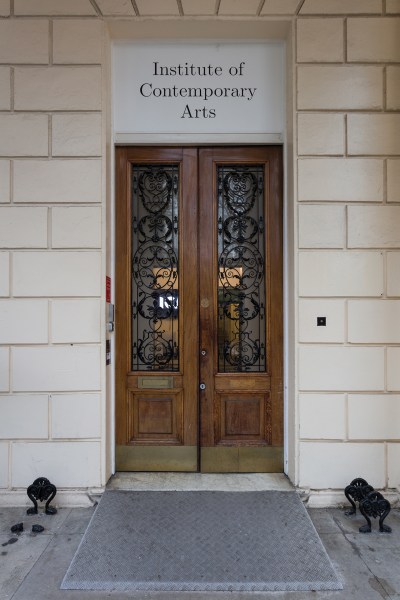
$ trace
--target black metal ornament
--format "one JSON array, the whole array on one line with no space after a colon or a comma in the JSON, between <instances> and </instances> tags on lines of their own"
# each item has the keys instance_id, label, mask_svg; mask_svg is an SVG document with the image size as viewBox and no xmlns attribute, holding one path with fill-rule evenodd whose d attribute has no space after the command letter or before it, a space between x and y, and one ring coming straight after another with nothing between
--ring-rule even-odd
<instances>
[{"instance_id":1,"label":"black metal ornament","mask_svg":"<svg viewBox=\"0 0 400 600\"><path fill-rule=\"evenodd\" d=\"M57 508L50 506L51 501L53 500L57 492L56 486L50 482L47 478L39 477L27 488L27 494L32 503L35 505L27 510L27 515L38 514L38 506L37 501L42 502L46 501L45 510L45 514L49 515L53 515L57 513Z\"/></svg>"},{"instance_id":2,"label":"black metal ornament","mask_svg":"<svg viewBox=\"0 0 400 600\"><path fill-rule=\"evenodd\" d=\"M379 517L379 531L385 533L391 533L392 528L382 523L388 515L391 509L390 503L381 493L376 491L367 481L361 478L356 478L345 488L344 492L352 507L344 513L348 516L356 514L356 502L358 502L360 511L366 520L367 524L360 527L359 530L362 534L371 532L371 522L370 517L376 518Z\"/></svg>"},{"instance_id":3,"label":"black metal ornament","mask_svg":"<svg viewBox=\"0 0 400 600\"><path fill-rule=\"evenodd\" d=\"M369 517L377 518L379 516L379 532L391 533L392 531L391 527L384 524L383 522L391 510L391 506L388 500L384 498L382 494L374 490L373 490L361 501L359 507L362 514L366 520L367 524L359 528L359 532L366 533L371 532L371 521Z\"/></svg>"},{"instance_id":4,"label":"black metal ornament","mask_svg":"<svg viewBox=\"0 0 400 600\"><path fill-rule=\"evenodd\" d=\"M373 487L369 485L367 481L361 478L356 478L346 487L344 491L346 497L350 503L352 507L345 513L347 517L357 513L356 502L360 503L365 497L369 492L373 491Z\"/></svg>"}]
</instances>

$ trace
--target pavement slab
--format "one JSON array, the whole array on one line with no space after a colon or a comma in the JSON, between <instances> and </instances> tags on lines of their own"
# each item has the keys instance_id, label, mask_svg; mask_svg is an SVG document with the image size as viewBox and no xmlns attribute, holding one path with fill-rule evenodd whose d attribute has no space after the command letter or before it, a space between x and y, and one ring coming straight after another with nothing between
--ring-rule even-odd
<instances>
[{"instance_id":1,"label":"pavement slab","mask_svg":"<svg viewBox=\"0 0 400 600\"><path fill-rule=\"evenodd\" d=\"M10 534L0 534L0 600L9 600L24 580L44 551L51 540L51 536L47 536L40 534L23 533L19 535ZM5 545L11 538L18 539L15 543Z\"/></svg>"},{"instance_id":2,"label":"pavement slab","mask_svg":"<svg viewBox=\"0 0 400 600\"><path fill-rule=\"evenodd\" d=\"M400 600L400 511L392 511L387 522L393 527L393 534L380 534L374 531L370 534L359 534L358 529L361 523L360 516L345 518L343 509L310 509L309 513L337 572L344 582L344 589L340 591L314 592L255 592L251 593L197 592L112 592L60 590L60 585L94 510L93 508L60 509L59 520L54 519L52 527L42 534L34 536L28 533L21 534L17 543L0 548L8 553L0 558L0 600L106 600L227 600ZM0 523L8 527L17 522L24 521L24 508L21 520L17 518L21 513L20 509L0 509ZM8 528L0 537L0 542L5 541L12 535ZM6 563L4 559L8 560L7 577L3 568Z\"/></svg>"}]
</instances>

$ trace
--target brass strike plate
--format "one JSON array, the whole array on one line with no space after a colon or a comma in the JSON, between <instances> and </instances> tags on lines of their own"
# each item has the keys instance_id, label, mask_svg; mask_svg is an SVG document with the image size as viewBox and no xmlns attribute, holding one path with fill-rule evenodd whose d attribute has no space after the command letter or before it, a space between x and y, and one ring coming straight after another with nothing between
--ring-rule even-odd
<instances>
[{"instance_id":1,"label":"brass strike plate","mask_svg":"<svg viewBox=\"0 0 400 600\"><path fill-rule=\"evenodd\" d=\"M138 377L138 389L169 389L173 388L173 377Z\"/></svg>"}]
</instances>

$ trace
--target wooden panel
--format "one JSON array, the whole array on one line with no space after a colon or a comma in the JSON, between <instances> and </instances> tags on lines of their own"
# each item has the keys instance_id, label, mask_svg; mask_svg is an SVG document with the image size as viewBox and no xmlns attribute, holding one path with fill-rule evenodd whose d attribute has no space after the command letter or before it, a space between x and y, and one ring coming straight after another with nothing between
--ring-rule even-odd
<instances>
[{"instance_id":1,"label":"wooden panel","mask_svg":"<svg viewBox=\"0 0 400 600\"><path fill-rule=\"evenodd\" d=\"M230 393L226 394L216 394L215 425L216 444L233 445L265 445L271 443L271 403L269 394L257 394Z\"/></svg>"},{"instance_id":2,"label":"wooden panel","mask_svg":"<svg viewBox=\"0 0 400 600\"><path fill-rule=\"evenodd\" d=\"M174 427L173 418L174 410L172 398L159 398L153 397L149 398L136 396L137 415L138 427L138 434L172 434Z\"/></svg>"},{"instance_id":3,"label":"wooden panel","mask_svg":"<svg viewBox=\"0 0 400 600\"><path fill-rule=\"evenodd\" d=\"M249 379L243 377L243 375L229 374L215 374L215 387L216 391L241 390L249 391L250 389L255 392L263 392L270 390L271 377L252 373Z\"/></svg>"},{"instance_id":4,"label":"wooden panel","mask_svg":"<svg viewBox=\"0 0 400 600\"><path fill-rule=\"evenodd\" d=\"M253 436L260 437L262 430L263 421L262 416L262 397L252 397L244 398L240 396L236 398L229 397L221 398L222 404L222 436L226 437L230 436L234 437Z\"/></svg>"},{"instance_id":5,"label":"wooden panel","mask_svg":"<svg viewBox=\"0 0 400 600\"><path fill-rule=\"evenodd\" d=\"M137 444L138 443L145 444L172 443L181 444L183 439L182 408L182 392L168 393L160 393L148 391L140 393L139 392L130 394L130 399L128 409L128 416L130 436L129 443Z\"/></svg>"}]
</instances>

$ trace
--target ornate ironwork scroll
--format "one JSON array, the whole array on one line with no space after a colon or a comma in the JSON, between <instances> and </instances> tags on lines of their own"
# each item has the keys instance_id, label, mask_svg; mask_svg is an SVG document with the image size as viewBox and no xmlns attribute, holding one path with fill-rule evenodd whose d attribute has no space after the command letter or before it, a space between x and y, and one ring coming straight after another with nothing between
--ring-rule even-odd
<instances>
[{"instance_id":1,"label":"ornate ironwork scroll","mask_svg":"<svg viewBox=\"0 0 400 600\"><path fill-rule=\"evenodd\" d=\"M361 478L355 478L345 489L345 494L351 505L351 509L345 512L346 516L350 516L356 514L356 502L359 502L359 508L361 513L367 521L366 525L361 526L358 530L362 533L367 533L371 532L371 521L369 517L375 518L379 517L379 532L391 533L392 529L383 522L390 512L391 508L390 502L380 493L375 490L367 481Z\"/></svg>"},{"instance_id":2,"label":"ornate ironwork scroll","mask_svg":"<svg viewBox=\"0 0 400 600\"><path fill-rule=\"evenodd\" d=\"M178 216L179 194L179 165L139 164L132 167L132 355L132 370L175 371L179 370L179 358L178 339L179 335L178 300Z\"/></svg>"},{"instance_id":3,"label":"ornate ironwork scroll","mask_svg":"<svg viewBox=\"0 0 400 600\"><path fill-rule=\"evenodd\" d=\"M219 321L218 334L218 372L264 372L266 368L265 286L264 265L265 234L264 229L264 170L262 165L220 165L218 169L218 314Z\"/></svg>"},{"instance_id":4,"label":"ornate ironwork scroll","mask_svg":"<svg viewBox=\"0 0 400 600\"><path fill-rule=\"evenodd\" d=\"M50 506L51 501L53 500L57 492L56 486L50 482L46 477L38 477L27 489L27 494L34 506L27 510L27 515L38 514L38 505L37 501L41 502L46 501L45 508L45 513L48 515L53 515L57 513L57 508Z\"/></svg>"}]
</instances>

